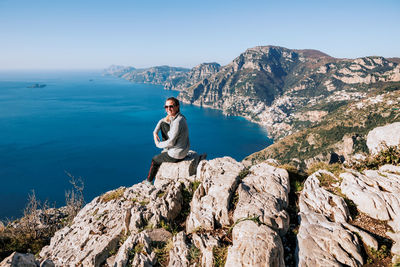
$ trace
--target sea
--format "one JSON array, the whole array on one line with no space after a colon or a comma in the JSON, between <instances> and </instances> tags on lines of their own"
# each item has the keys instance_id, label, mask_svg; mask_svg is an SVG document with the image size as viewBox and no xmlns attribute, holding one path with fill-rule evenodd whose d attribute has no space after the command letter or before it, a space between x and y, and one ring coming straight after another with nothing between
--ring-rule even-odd
<instances>
[{"instance_id":1,"label":"sea","mask_svg":"<svg viewBox=\"0 0 400 267\"><path fill-rule=\"evenodd\" d=\"M152 156L161 152L154 144L152 132L158 120L166 115L164 108L165 99L171 96L177 96L179 92L163 89L163 85L135 84L120 78L104 76L100 70L84 71L0 71L0 220L11 220L22 216L24 208L33 192L39 201L57 207L65 205L65 192L72 189L71 176L84 182L84 196L86 202L90 202L94 197L121 186L131 186L146 179ZM228 156L240 161L245 157L270 145L273 141L267 138L267 132L263 128L240 117L223 115L221 111L192 105L181 104L181 112L188 120L191 149L201 154L206 153L207 159Z\"/></svg>"}]
</instances>

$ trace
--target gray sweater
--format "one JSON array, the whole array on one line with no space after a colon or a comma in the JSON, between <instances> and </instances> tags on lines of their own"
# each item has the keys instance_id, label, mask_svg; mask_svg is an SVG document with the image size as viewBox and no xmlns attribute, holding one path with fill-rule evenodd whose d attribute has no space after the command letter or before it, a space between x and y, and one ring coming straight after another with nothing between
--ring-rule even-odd
<instances>
[{"instance_id":1,"label":"gray sweater","mask_svg":"<svg viewBox=\"0 0 400 267\"><path fill-rule=\"evenodd\" d=\"M187 125L186 119L181 113L177 113L175 117L171 118L170 127L168 134L168 140L163 141L156 144L158 148L167 149L168 155L176 159L181 159L185 158L188 152L190 147L188 126ZM161 119L157 124L155 128L153 133L156 134L159 132L161 123L165 119Z\"/></svg>"}]
</instances>

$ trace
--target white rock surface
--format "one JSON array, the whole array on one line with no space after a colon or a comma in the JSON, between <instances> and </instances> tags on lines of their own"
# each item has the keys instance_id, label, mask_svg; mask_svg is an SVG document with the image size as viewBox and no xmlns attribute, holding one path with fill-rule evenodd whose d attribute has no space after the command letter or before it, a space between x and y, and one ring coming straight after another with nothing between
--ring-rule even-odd
<instances>
[{"instance_id":1,"label":"white rock surface","mask_svg":"<svg viewBox=\"0 0 400 267\"><path fill-rule=\"evenodd\" d=\"M400 175L372 170L367 170L362 174L356 171L343 173L340 176L343 180L340 187L343 194L344 194L356 204L358 209L373 218L380 220L389 221L388 223L396 232L400 231Z\"/></svg>"},{"instance_id":2,"label":"white rock surface","mask_svg":"<svg viewBox=\"0 0 400 267\"><path fill-rule=\"evenodd\" d=\"M187 244L186 243L186 236L184 232L180 232L175 236L173 238L173 247L169 254L169 267L184 267L189 266L188 256L189 252L189 248Z\"/></svg>"},{"instance_id":3,"label":"white rock surface","mask_svg":"<svg viewBox=\"0 0 400 267\"><path fill-rule=\"evenodd\" d=\"M352 266L360 266L364 263L361 253L361 245L356 235L343 227L342 223L345 224L349 214L347 206L343 199L327 191L321 187L318 178L319 175L332 175L331 173L323 171L319 171L308 177L304 185L304 188L300 196L299 204L300 210L300 224L299 231L297 235L298 246L296 252L298 256L298 266L341 266L345 265Z\"/></svg>"},{"instance_id":4,"label":"white rock surface","mask_svg":"<svg viewBox=\"0 0 400 267\"><path fill-rule=\"evenodd\" d=\"M190 151L186 157L183 161L176 163L162 163L158 171L155 179L154 184L158 188L159 188L166 184L170 183L172 179L172 181L176 181L186 179L188 179L196 174L197 167L200 161L206 158L206 154L199 155L194 151Z\"/></svg>"},{"instance_id":5,"label":"white rock surface","mask_svg":"<svg viewBox=\"0 0 400 267\"><path fill-rule=\"evenodd\" d=\"M376 154L384 148L384 143L388 146L396 146L400 144L400 122L396 122L385 126L379 127L378 127L369 132L367 138L367 144L368 148L371 153L372 154Z\"/></svg>"},{"instance_id":6,"label":"white rock surface","mask_svg":"<svg viewBox=\"0 0 400 267\"><path fill-rule=\"evenodd\" d=\"M239 173L243 170L244 166L228 156L223 158L219 158L208 161L203 161L199 164L198 171L198 178L202 183L195 192L191 204L191 210L186 222L186 232L191 233L200 229L207 230L215 230L216 223L223 226L227 226L230 225L228 210L232 196L236 189L239 181Z\"/></svg>"},{"instance_id":7,"label":"white rock surface","mask_svg":"<svg viewBox=\"0 0 400 267\"><path fill-rule=\"evenodd\" d=\"M386 233L394 242L391 249L391 252L393 256L392 261L393 264L400 263L400 232L395 233L389 232Z\"/></svg>"},{"instance_id":8,"label":"white rock surface","mask_svg":"<svg viewBox=\"0 0 400 267\"><path fill-rule=\"evenodd\" d=\"M322 170L318 171L308 177L304 185L304 188L299 201L299 205L300 211L312 211L316 213L322 214L333 219L336 222L347 222L349 215L349 211L345 202L342 198L327 191L320 186L319 176L324 175L330 176L336 179L334 175L328 171Z\"/></svg>"},{"instance_id":9,"label":"white rock surface","mask_svg":"<svg viewBox=\"0 0 400 267\"><path fill-rule=\"evenodd\" d=\"M285 266L284 261L284 252L281 240L278 234L268 226L262 224L258 226L254 221L246 220L237 224L233 229L232 235L233 245L229 248L225 266L229 267L244 266Z\"/></svg>"},{"instance_id":10,"label":"white rock surface","mask_svg":"<svg viewBox=\"0 0 400 267\"><path fill-rule=\"evenodd\" d=\"M209 234L198 234L194 233L192 236L193 242L196 247L200 249L202 255L201 262L201 266L206 267L210 267L214 266L214 261L213 248L219 246L219 242L216 238Z\"/></svg>"},{"instance_id":11,"label":"white rock surface","mask_svg":"<svg viewBox=\"0 0 400 267\"><path fill-rule=\"evenodd\" d=\"M250 168L250 173L243 179L238 188L239 199L232 220L237 221L244 218L253 217L259 217L260 221L278 231L283 235L288 230L289 224L289 216L285 209L287 208L289 199L288 194L290 189L288 172L283 169L274 167L266 163L261 163Z\"/></svg>"},{"instance_id":12,"label":"white rock surface","mask_svg":"<svg viewBox=\"0 0 400 267\"><path fill-rule=\"evenodd\" d=\"M148 236L144 233L140 233L140 234L129 236L119 249L117 254L113 262L112 267L125 267L128 263L132 266L152 266L156 260L155 253L151 251L150 244L150 240ZM138 251L134 253L131 251L135 251L135 246ZM133 259L129 262L130 258L132 258L133 254Z\"/></svg>"},{"instance_id":13,"label":"white rock surface","mask_svg":"<svg viewBox=\"0 0 400 267\"><path fill-rule=\"evenodd\" d=\"M166 220L173 220L180 212L182 199L180 183L172 183L165 188L165 192L152 186L148 186L144 184L137 184L129 188L122 188L106 193L105 196L112 196L107 203L104 196L96 198L82 209L74 219L73 224L62 229L56 232L55 236L51 240L50 245L43 248L39 255L43 258L49 258L58 266L74 265L93 266L99 266L104 263L111 257L114 251L120 254L126 254L126 245L120 244L128 234L135 235L148 224L155 226L161 219ZM136 263L143 263L148 260L139 254ZM133 237L130 239L128 238L125 242L134 240L138 237ZM122 252L117 251L121 249Z\"/></svg>"}]
</instances>

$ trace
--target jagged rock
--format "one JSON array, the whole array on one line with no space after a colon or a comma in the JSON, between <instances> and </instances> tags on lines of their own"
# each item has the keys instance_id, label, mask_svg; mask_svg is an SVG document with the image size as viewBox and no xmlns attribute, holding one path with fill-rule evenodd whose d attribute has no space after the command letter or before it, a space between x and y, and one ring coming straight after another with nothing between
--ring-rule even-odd
<instances>
[{"instance_id":1,"label":"jagged rock","mask_svg":"<svg viewBox=\"0 0 400 267\"><path fill-rule=\"evenodd\" d=\"M195 192L191 204L191 210L186 222L186 230L188 234L199 229L210 230L214 230L215 224L228 226L230 224L229 220L228 211L232 195L235 191L239 180L239 173L243 170L244 166L228 156L223 158L219 158L208 161L203 161L199 164L197 177L202 182Z\"/></svg>"},{"instance_id":2,"label":"jagged rock","mask_svg":"<svg viewBox=\"0 0 400 267\"><path fill-rule=\"evenodd\" d=\"M267 226L262 224L258 226L254 221L246 220L239 223L234 227L232 232L233 244L232 246L228 248L228 253L225 266L233 267L234 266L285 266L284 261L284 252L281 240L278 234L273 230Z\"/></svg>"},{"instance_id":3,"label":"jagged rock","mask_svg":"<svg viewBox=\"0 0 400 267\"><path fill-rule=\"evenodd\" d=\"M327 171L323 170L319 170L307 178L304 187L302 194L300 198L299 205L300 211L311 211L322 214L330 218L334 219L335 222L347 222L349 215L349 211L345 202L342 198L327 191L320 186L320 182L318 178L322 175L326 175L330 176L335 179L336 179L334 175Z\"/></svg>"},{"instance_id":4,"label":"jagged rock","mask_svg":"<svg viewBox=\"0 0 400 267\"><path fill-rule=\"evenodd\" d=\"M97 197L80 211L74 219L72 225L57 231L51 241L49 246L44 247L40 253L40 257L52 259L56 265L70 265L99 266L112 256L113 252L118 250L120 245L124 248L124 244L119 244L125 240L127 234L135 235L148 224L156 225L162 220L173 220L180 213L182 198L181 192L182 186L180 183L172 183L163 190L143 184L137 184L129 188L122 188L108 192L101 197ZM137 263L147 262L147 259L139 255ZM135 239L134 235L131 239Z\"/></svg>"},{"instance_id":5,"label":"jagged rock","mask_svg":"<svg viewBox=\"0 0 400 267\"><path fill-rule=\"evenodd\" d=\"M171 182L171 181L177 181L185 179L189 179L195 175L196 173L197 167L200 161L206 159L206 154L200 155L193 151L189 151L188 155L186 157L183 161L176 163L162 163L158 172L155 179L154 184L157 188L161 188L162 186Z\"/></svg>"},{"instance_id":6,"label":"jagged rock","mask_svg":"<svg viewBox=\"0 0 400 267\"><path fill-rule=\"evenodd\" d=\"M174 267L184 267L189 266L189 262L188 258L189 252L189 248L187 244L186 243L186 236L184 232L180 232L175 236L173 238L173 247L169 254L169 265L167 266Z\"/></svg>"},{"instance_id":7,"label":"jagged rock","mask_svg":"<svg viewBox=\"0 0 400 267\"><path fill-rule=\"evenodd\" d=\"M342 223L342 227L343 226L350 231L354 233L357 233L361 238L363 243L367 245L367 246L376 250L377 251L379 247L378 248L378 243L376 239L371 236L371 235L364 231L348 223Z\"/></svg>"},{"instance_id":8,"label":"jagged rock","mask_svg":"<svg viewBox=\"0 0 400 267\"><path fill-rule=\"evenodd\" d=\"M55 265L51 260L47 259L45 260L40 263L40 267L55 267Z\"/></svg>"},{"instance_id":9,"label":"jagged rock","mask_svg":"<svg viewBox=\"0 0 400 267\"><path fill-rule=\"evenodd\" d=\"M0 267L39 267L39 262L36 261L34 255L29 253L26 254L15 252L10 255L10 256L6 258L0 263Z\"/></svg>"},{"instance_id":10,"label":"jagged rock","mask_svg":"<svg viewBox=\"0 0 400 267\"><path fill-rule=\"evenodd\" d=\"M233 216L234 221L250 217L259 217L259 220L269 226L278 231L283 235L288 230L289 224L289 216L285 209L288 205L289 198L288 195L290 187L289 182L289 176L287 171L283 169L274 167L266 163L261 163L250 168L250 172L242 181L238 188L239 199L235 210Z\"/></svg>"},{"instance_id":11,"label":"jagged rock","mask_svg":"<svg viewBox=\"0 0 400 267\"><path fill-rule=\"evenodd\" d=\"M213 248L219 246L219 241L214 237L209 234L199 234L194 233L192 236L192 239L195 246L200 249L202 255L201 264L202 267L209 267L214 266L213 262L214 264Z\"/></svg>"},{"instance_id":12,"label":"jagged rock","mask_svg":"<svg viewBox=\"0 0 400 267\"><path fill-rule=\"evenodd\" d=\"M151 251L150 240L146 233L141 233L136 235L127 237L127 239L119 249L114 261L114 263L110 266L117 267L125 267L129 262L130 266L153 266L156 260L155 253ZM133 254L133 259L131 258Z\"/></svg>"},{"instance_id":13,"label":"jagged rock","mask_svg":"<svg viewBox=\"0 0 400 267\"><path fill-rule=\"evenodd\" d=\"M384 165L379 168L379 171L384 172L392 173L395 174L399 174L400 176L400 166L396 166L388 164L386 165Z\"/></svg>"},{"instance_id":14,"label":"jagged rock","mask_svg":"<svg viewBox=\"0 0 400 267\"><path fill-rule=\"evenodd\" d=\"M395 233L389 232L386 233L394 242L391 249L391 254L392 252L393 257L392 261L394 264L400 262L400 232Z\"/></svg>"},{"instance_id":15,"label":"jagged rock","mask_svg":"<svg viewBox=\"0 0 400 267\"><path fill-rule=\"evenodd\" d=\"M400 122L396 122L391 124L380 127L378 127L369 132L367 138L367 144L368 148L371 153L372 154L376 154L380 151L386 147L383 145L392 146L396 146L400 144L400 135L398 134L400 131Z\"/></svg>"},{"instance_id":16,"label":"jagged rock","mask_svg":"<svg viewBox=\"0 0 400 267\"><path fill-rule=\"evenodd\" d=\"M296 250L299 266L340 266L344 265L353 266L360 266L364 263L361 253L361 245L356 235L343 227L342 223L346 223L349 214L347 206L343 199L331 193L320 187L320 183L318 179L318 175L332 175L331 173L323 171L319 171L307 178L299 200L300 214L300 224L299 231L297 235L298 246Z\"/></svg>"},{"instance_id":17,"label":"jagged rock","mask_svg":"<svg viewBox=\"0 0 400 267\"><path fill-rule=\"evenodd\" d=\"M374 170L367 170L362 174L356 171L343 173L339 176L343 179L340 187L343 194L344 194L356 204L358 209L373 218L380 220L389 221L388 223L396 232L400 231L400 175L386 172L382 172Z\"/></svg>"}]
</instances>

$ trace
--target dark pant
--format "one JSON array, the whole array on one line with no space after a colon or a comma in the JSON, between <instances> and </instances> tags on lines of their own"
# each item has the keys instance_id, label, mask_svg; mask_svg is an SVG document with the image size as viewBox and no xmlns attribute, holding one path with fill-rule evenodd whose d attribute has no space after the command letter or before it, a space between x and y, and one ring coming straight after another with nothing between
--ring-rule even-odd
<instances>
[{"instance_id":1,"label":"dark pant","mask_svg":"<svg viewBox=\"0 0 400 267\"><path fill-rule=\"evenodd\" d=\"M174 163L182 161L182 159L176 159L169 156L167 152L163 152L163 153L157 155L153 157L147 179L147 181L152 182L154 179L160 167L163 162L170 162ZM170 128L170 124L162 122L160 126L161 126L161 130L162 140L164 141L168 139L168 135L167 134Z\"/></svg>"}]
</instances>

